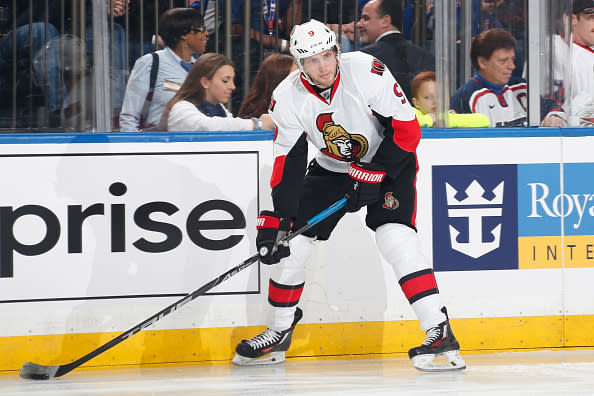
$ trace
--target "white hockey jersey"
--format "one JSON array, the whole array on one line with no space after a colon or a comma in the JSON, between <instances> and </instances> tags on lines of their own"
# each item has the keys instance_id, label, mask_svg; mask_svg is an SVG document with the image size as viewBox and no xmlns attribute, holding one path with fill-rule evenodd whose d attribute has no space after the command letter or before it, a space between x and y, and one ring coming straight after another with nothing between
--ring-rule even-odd
<instances>
[{"instance_id":1,"label":"white hockey jersey","mask_svg":"<svg viewBox=\"0 0 594 396\"><path fill-rule=\"evenodd\" d=\"M512 77L506 85L496 85L475 74L471 79L457 90L452 97L450 103L451 109L460 114L469 113L481 113L488 116L492 127L514 127L527 125L527 85L524 79ZM561 106L552 99L541 98L541 120L550 115L556 115L565 120Z\"/></svg>"},{"instance_id":2,"label":"white hockey jersey","mask_svg":"<svg viewBox=\"0 0 594 396\"><path fill-rule=\"evenodd\" d=\"M318 149L316 160L323 168L335 172L346 173L351 161L371 162L383 138L389 138L406 153L414 153L420 139L420 129L414 113L400 87L384 64L370 55L359 52L342 54L339 63L339 73L327 99L320 96L312 86L296 71L289 75L273 92L269 112L276 126L274 142L274 166L271 182L274 197L275 189L290 190L281 192L281 196L295 195L305 172L307 149L306 140ZM396 149L394 156L400 155Z\"/></svg>"},{"instance_id":3,"label":"white hockey jersey","mask_svg":"<svg viewBox=\"0 0 594 396\"><path fill-rule=\"evenodd\" d=\"M527 104L527 94L526 83L523 81L517 81L511 82L501 88L501 92L495 93L492 87L487 86L485 82L478 79L475 76L456 91L451 100L451 108L458 113L481 113L487 115L491 123L491 127L516 126L525 126L527 122L526 112Z\"/></svg>"},{"instance_id":4,"label":"white hockey jersey","mask_svg":"<svg viewBox=\"0 0 594 396\"><path fill-rule=\"evenodd\" d=\"M573 126L594 126L594 48L581 45L574 42L571 49L572 52L571 57L571 82L569 91L567 95L570 99L570 103L565 105L569 108L565 109L570 112L570 119L569 124Z\"/></svg>"}]
</instances>

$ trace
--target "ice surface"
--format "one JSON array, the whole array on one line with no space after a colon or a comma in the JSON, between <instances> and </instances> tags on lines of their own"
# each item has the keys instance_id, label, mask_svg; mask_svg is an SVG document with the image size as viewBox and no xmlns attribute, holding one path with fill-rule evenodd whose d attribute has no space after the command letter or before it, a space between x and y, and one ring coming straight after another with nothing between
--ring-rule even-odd
<instances>
[{"instance_id":1,"label":"ice surface","mask_svg":"<svg viewBox=\"0 0 594 396\"><path fill-rule=\"evenodd\" d=\"M281 365L266 366L236 367L229 363L204 365L113 369L77 369L61 377L48 381L22 380L16 372L0 375L0 395L78 396L83 395L118 396L171 395L304 395L351 394L356 395L375 394L438 395L534 395L594 395L594 349L589 350L513 352L485 354L462 354L468 366L465 371L441 373L423 373L414 369L409 359L404 357L336 359L289 359Z\"/></svg>"}]
</instances>

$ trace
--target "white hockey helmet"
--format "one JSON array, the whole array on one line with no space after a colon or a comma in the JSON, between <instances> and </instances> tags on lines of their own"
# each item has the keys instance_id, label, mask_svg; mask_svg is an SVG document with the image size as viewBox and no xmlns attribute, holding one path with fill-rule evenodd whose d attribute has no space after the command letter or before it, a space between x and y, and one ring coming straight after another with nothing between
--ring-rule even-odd
<instances>
[{"instance_id":1,"label":"white hockey helmet","mask_svg":"<svg viewBox=\"0 0 594 396\"><path fill-rule=\"evenodd\" d=\"M313 83L303 68L303 59L321 53L330 49L335 49L338 60L340 55L340 47L337 41L336 34L324 24L312 18L311 20L300 25L296 25L293 29L290 36L290 50L291 54L295 59L298 67L308 82Z\"/></svg>"}]
</instances>

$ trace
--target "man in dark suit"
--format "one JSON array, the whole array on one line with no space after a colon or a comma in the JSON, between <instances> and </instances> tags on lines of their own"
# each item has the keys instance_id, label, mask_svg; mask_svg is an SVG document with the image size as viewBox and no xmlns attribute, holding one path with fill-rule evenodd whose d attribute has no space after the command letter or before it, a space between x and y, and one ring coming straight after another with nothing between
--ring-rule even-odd
<instances>
[{"instance_id":1,"label":"man in dark suit","mask_svg":"<svg viewBox=\"0 0 594 396\"><path fill-rule=\"evenodd\" d=\"M435 71L435 63L434 56L426 50L408 42L400 30L402 26L403 16L402 0L371 0L365 4L361 14L361 18L357 24L361 43L365 45L360 51L370 54L384 63L392 73L402 88L410 103L412 99L410 84L415 75L423 71Z\"/></svg>"}]
</instances>

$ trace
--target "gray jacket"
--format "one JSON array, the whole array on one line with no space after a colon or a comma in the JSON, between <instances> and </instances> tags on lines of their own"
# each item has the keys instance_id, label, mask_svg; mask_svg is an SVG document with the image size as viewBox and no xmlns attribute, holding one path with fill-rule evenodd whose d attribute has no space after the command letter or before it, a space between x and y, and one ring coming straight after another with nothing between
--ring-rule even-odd
<instances>
[{"instance_id":1,"label":"gray jacket","mask_svg":"<svg viewBox=\"0 0 594 396\"><path fill-rule=\"evenodd\" d=\"M164 108L183 83L188 73L180 64L181 59L167 46L165 49L157 51L159 58L159 67L153 97L146 120L147 124L158 125ZM149 88L150 73L152 65L152 55L148 53L138 59L133 68L127 86L120 116L120 130L124 132L135 132L139 130L140 116ZM193 57L191 62L196 61Z\"/></svg>"}]
</instances>

